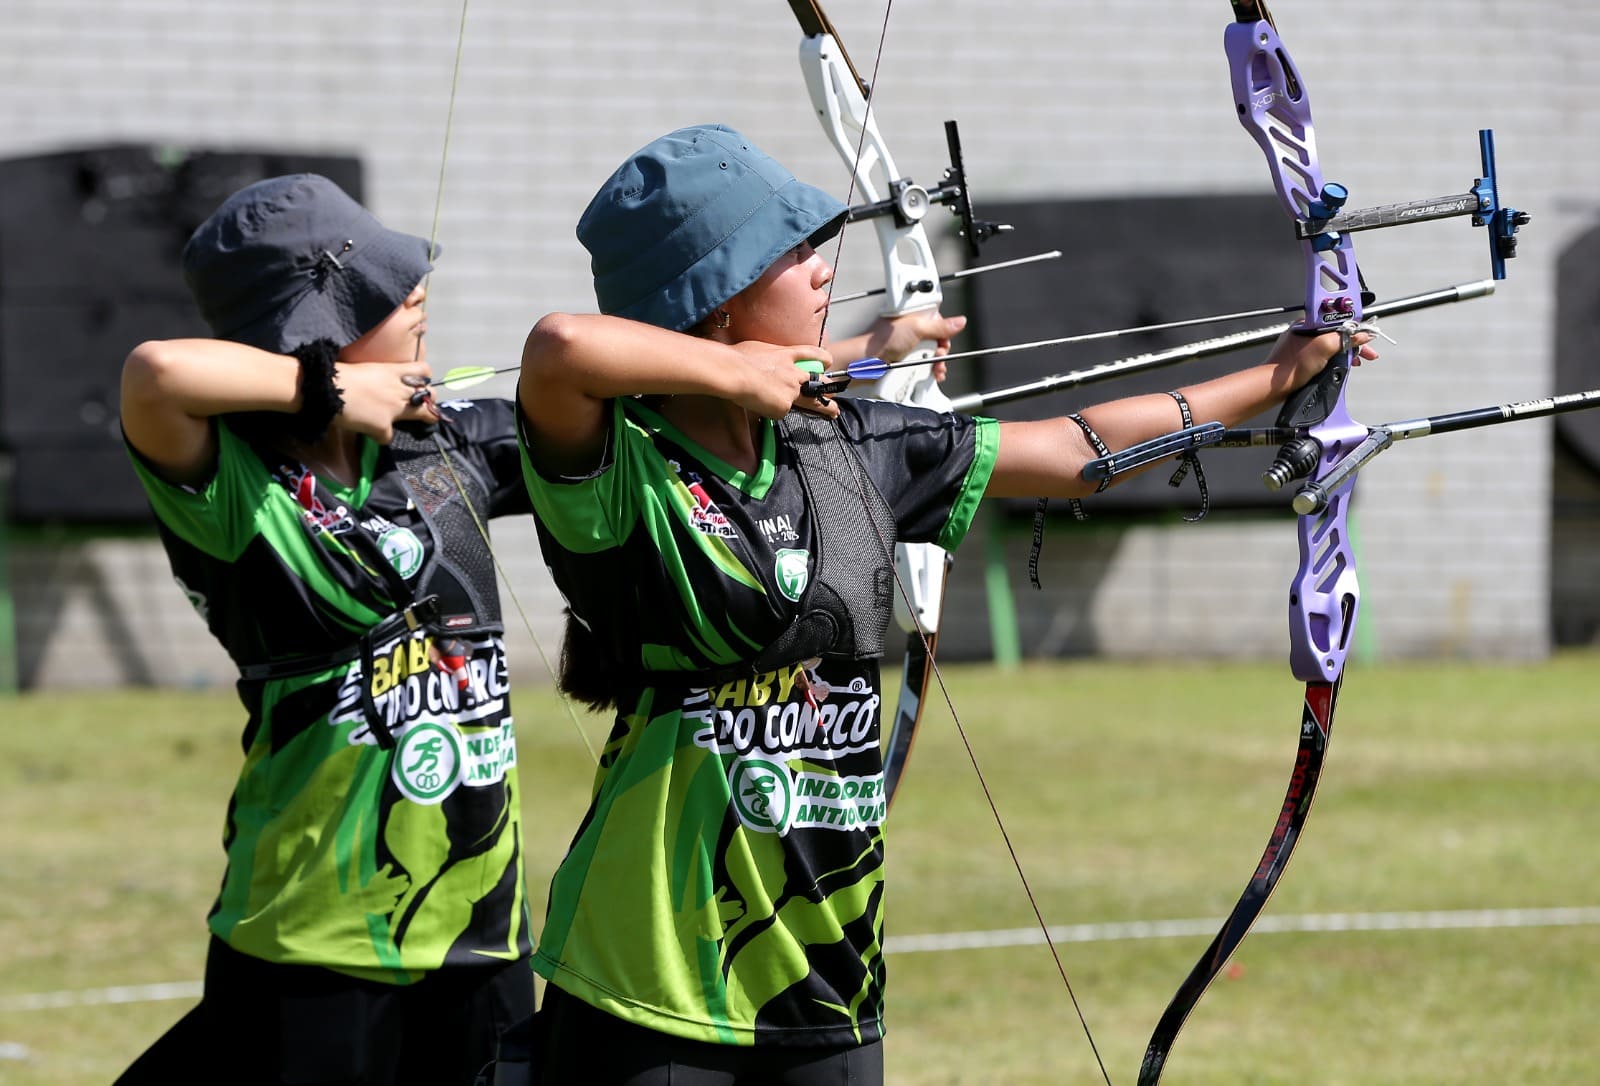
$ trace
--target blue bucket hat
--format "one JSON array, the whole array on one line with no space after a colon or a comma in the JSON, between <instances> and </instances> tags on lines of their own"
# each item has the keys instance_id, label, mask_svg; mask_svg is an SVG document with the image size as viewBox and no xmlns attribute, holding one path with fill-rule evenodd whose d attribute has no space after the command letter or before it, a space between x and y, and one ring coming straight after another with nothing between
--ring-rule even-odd
<instances>
[{"instance_id":1,"label":"blue bucket hat","mask_svg":"<svg viewBox=\"0 0 1600 1086\"><path fill-rule=\"evenodd\" d=\"M266 178L234 193L194 231L181 253L182 274L203 317L216 336L282 354L321 338L346 346L386 318L430 272L429 244L422 238L389 229L333 182L313 173Z\"/></svg>"},{"instance_id":2,"label":"blue bucket hat","mask_svg":"<svg viewBox=\"0 0 1600 1086\"><path fill-rule=\"evenodd\" d=\"M732 128L715 124L681 128L652 142L629 157L600 188L578 223L577 236L590 255L599 310L681 332L694 327L716 308L759 278L778 258L806 240L817 246L839 230L847 212L845 204L797 178Z\"/></svg>"}]
</instances>

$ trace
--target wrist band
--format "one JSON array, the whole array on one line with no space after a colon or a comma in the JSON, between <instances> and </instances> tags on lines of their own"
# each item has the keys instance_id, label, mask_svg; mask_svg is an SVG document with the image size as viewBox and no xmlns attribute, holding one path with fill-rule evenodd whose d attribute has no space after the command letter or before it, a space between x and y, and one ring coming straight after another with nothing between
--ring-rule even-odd
<instances>
[{"instance_id":1,"label":"wrist band","mask_svg":"<svg viewBox=\"0 0 1600 1086\"><path fill-rule=\"evenodd\" d=\"M310 443L321 439L334 419L343 408L342 395L334 380L334 369L338 348L330 339L320 339L299 347L290 352L300 363L299 390L300 406L290 422L290 432L298 440Z\"/></svg>"},{"instance_id":2,"label":"wrist band","mask_svg":"<svg viewBox=\"0 0 1600 1086\"><path fill-rule=\"evenodd\" d=\"M1080 414L1072 413L1065 416L1080 428L1098 457L1105 458L1111 455L1110 451L1098 434ZM1109 476L1101 479L1095 493L1103 492L1110 484L1111 480Z\"/></svg>"}]
</instances>

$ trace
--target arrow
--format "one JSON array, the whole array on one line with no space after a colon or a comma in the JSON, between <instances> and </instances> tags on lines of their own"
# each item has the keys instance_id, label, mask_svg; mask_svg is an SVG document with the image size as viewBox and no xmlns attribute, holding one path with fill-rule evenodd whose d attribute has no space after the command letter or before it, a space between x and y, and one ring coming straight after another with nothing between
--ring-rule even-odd
<instances>
[{"instance_id":1,"label":"arrow","mask_svg":"<svg viewBox=\"0 0 1600 1086\"><path fill-rule=\"evenodd\" d=\"M430 382L428 387L432 388L441 387L454 392L482 383L497 375L518 371L520 366L495 367L487 366L462 366L447 370L443 376Z\"/></svg>"},{"instance_id":2,"label":"arrow","mask_svg":"<svg viewBox=\"0 0 1600 1086\"><path fill-rule=\"evenodd\" d=\"M952 398L953 410L965 412L1046 393L1076 388L1081 385L1225 353L1244 347L1270 343L1291 326L1285 324L1212 338L1164 350L1112 361L998 390L970 394ZM1394 299L1365 307L1365 315L1370 318L1388 316L1488 296L1495 291L1494 280L1486 279Z\"/></svg>"},{"instance_id":3,"label":"arrow","mask_svg":"<svg viewBox=\"0 0 1600 1086\"><path fill-rule=\"evenodd\" d=\"M854 380L876 380L895 370L965 359L997 355L1216 323L1304 311L1304 304L1294 304L1088 333L955 353L942 356L888 363L874 357L851 362L845 369L822 374L818 381L832 383ZM1493 293L1493 280L1483 281L1407 297L1366 308L1367 316L1376 317ZM1281 326L1217 339L1231 344L1223 350L1273 340L1290 326ZM841 389L819 385L818 392L827 394Z\"/></svg>"},{"instance_id":4,"label":"arrow","mask_svg":"<svg viewBox=\"0 0 1600 1086\"><path fill-rule=\"evenodd\" d=\"M938 282L943 283L958 280L994 271L1050 260L1060 259L1063 255L1060 249L1006 261L964 269L939 275ZM830 304L854 301L882 295L888 292L888 287L879 287L831 297ZM923 293L929 292L926 281L918 285Z\"/></svg>"},{"instance_id":5,"label":"arrow","mask_svg":"<svg viewBox=\"0 0 1600 1086\"><path fill-rule=\"evenodd\" d=\"M1150 369L1272 341L1290 326L1277 326L1210 339L1162 351L1115 361L1005 389L954 398L954 410L965 411ZM1224 321L1295 312L1304 308L1296 305L1260 309L969 351L928 359L892 363L873 357L852 361L842 370L819 374L802 389L810 397L841 392L848 382L877 380L893 370L973 358ZM1387 316L1493 294L1494 280L1483 280L1389 300L1366 308L1367 317ZM517 372L521 367L462 366L451 368L427 387L457 391L469 388L502 374ZM989 266L968 271L981 271L1052 258L1049 253Z\"/></svg>"}]
</instances>

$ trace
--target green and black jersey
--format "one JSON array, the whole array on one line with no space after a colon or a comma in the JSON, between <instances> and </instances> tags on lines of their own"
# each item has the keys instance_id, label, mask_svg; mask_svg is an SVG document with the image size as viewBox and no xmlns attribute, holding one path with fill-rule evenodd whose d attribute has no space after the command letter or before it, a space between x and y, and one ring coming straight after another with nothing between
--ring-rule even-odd
<instances>
[{"instance_id":1,"label":"green and black jersey","mask_svg":"<svg viewBox=\"0 0 1600 1086\"><path fill-rule=\"evenodd\" d=\"M523 462L546 560L574 615L602 640L618 665L619 713L598 772L591 807L555 877L534 968L569 993L623 1018L661 1032L716 1043L830 1045L871 1042L883 1033L883 822L886 808L879 737L880 682L877 661L828 656L753 675L728 678L786 629L817 567L818 533L792 448L772 423L764 424L759 468L749 474L732 469L635 400L615 401L606 464L586 479L550 478ZM965 535L993 468L999 440L996 423L872 401L845 400L840 428L891 509L900 540L954 547Z\"/></svg>"},{"instance_id":2,"label":"green and black jersey","mask_svg":"<svg viewBox=\"0 0 1600 1086\"><path fill-rule=\"evenodd\" d=\"M151 501L175 578L241 670L239 691L249 715L243 738L245 760L228 809L224 838L228 867L208 924L219 938L243 953L273 962L317 965L367 979L404 984L442 966L499 965L531 954L506 663L491 557L465 501L482 517L526 511L511 405L506 401L454 401L441 406L446 422L429 435L398 434L390 447L363 440L359 483L351 488L319 478L299 462L248 442L224 419L217 420L218 456L214 476L202 487L171 486L134 453L135 468Z\"/></svg>"}]
</instances>

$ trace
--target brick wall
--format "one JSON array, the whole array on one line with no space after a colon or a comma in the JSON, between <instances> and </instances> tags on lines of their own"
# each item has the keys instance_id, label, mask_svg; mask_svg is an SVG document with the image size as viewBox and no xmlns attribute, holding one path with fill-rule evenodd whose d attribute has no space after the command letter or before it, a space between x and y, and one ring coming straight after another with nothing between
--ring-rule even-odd
<instances>
[{"instance_id":1,"label":"brick wall","mask_svg":"<svg viewBox=\"0 0 1600 1086\"><path fill-rule=\"evenodd\" d=\"M438 228L447 250L432 284L430 350L436 366L514 362L527 329L544 311L591 308L586 259L571 231L592 189L626 153L672 126L719 119L742 129L807 179L842 192L842 168L814 124L794 57L799 37L779 0L529 4L514 0L475 0L468 13ZM1497 128L1503 192L1538 217L1498 297L1391 322L1394 345L1351 393L1356 417L1388 420L1551 392L1552 259L1569 237L1593 224L1600 14L1590 6L1550 1L1519 5L1516 23L1476 24L1445 0L1353 0L1334 9L1278 13L1315 98L1324 167L1364 205L1463 191L1477 173L1476 129ZM394 227L430 232L461 12L448 2L371 5L351 0L219 4L196 0L24 0L0 37L0 156L130 140L212 149L243 145L358 153L366 163L369 204ZM931 183L945 162L941 121L958 117L978 198L1264 192L1264 164L1228 109L1221 4L1149 3L1115 9L1075 2L900 0L889 27L877 109L902 171ZM1551 436L1545 422L1399 445L1364 477L1359 514L1369 645L1382 654L1539 657L1549 648ZM1281 655L1284 588L1295 562L1289 520L1217 520L1201 527L1054 528L1045 557L1046 594L1018 591L1024 639L1055 651ZM41 684L210 681L227 671L144 542L106 541L61 547L35 541L17 547L12 566L33 678ZM1380 294L1402 294L1486 275L1483 235L1458 221L1361 238L1361 265ZM510 580L551 646L553 602L530 529L507 523L495 535ZM881 7L855 0L831 12L859 67L871 69ZM869 242L845 250L840 289L869 284L875 273ZM977 546L953 587L963 614L982 613ZM131 663L151 622L178 667ZM981 651L988 632L975 624L946 635L951 650ZM1009 568L1020 587L1024 544L1013 542ZM1286 284L1263 284L1262 297L1278 299Z\"/></svg>"}]
</instances>

